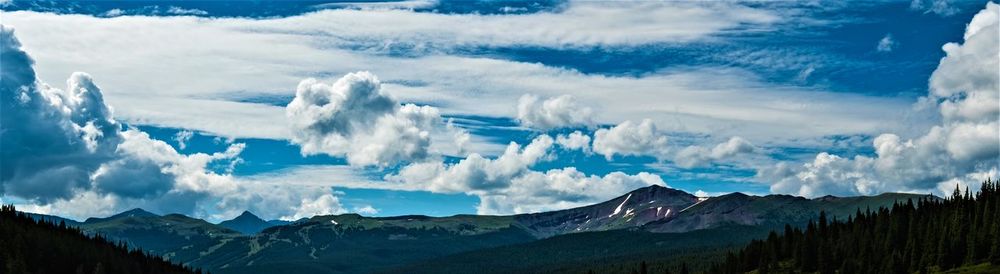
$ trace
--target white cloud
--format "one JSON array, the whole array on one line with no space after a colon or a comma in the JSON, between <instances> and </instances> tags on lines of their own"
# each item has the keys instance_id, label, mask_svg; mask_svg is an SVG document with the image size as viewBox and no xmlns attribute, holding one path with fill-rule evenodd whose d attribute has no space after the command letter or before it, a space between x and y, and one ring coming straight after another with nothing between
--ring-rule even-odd
<instances>
[{"instance_id":1,"label":"white cloud","mask_svg":"<svg viewBox=\"0 0 1000 274\"><path fill-rule=\"evenodd\" d=\"M25 37L25 43L39 59L40 79L57 79L82 66L101 78L110 103L118 107L116 116L129 123L183 128L222 136L290 139L281 107L221 100L242 92L289 96L288 88L308 76L338 74L362 70L376 71L386 83L421 82L426 85L383 84L384 90L402 102L432 102L443 113L515 118L518 111L509 104L527 92L545 98L565 95L569 90L581 105L601 106L601 115L593 119L601 125L652 117L663 130L743 136L749 140L782 140L820 137L833 134L875 134L900 123L894 123L909 106L905 99L822 92L770 85L743 70L728 69L704 69L655 72L640 77L595 75L537 64L482 58L447 56L434 53L402 58L364 50L339 48L342 41L319 34L332 31L328 17L350 17L363 11L327 11L288 18L257 20L235 18L137 17L96 18L87 16L18 12L5 13L4 22L17 25ZM635 5L664 6L657 9L636 8L634 12L693 12L699 6L728 4L640 3ZM392 11L406 16L392 17L380 12L366 15L381 20L409 20L409 15L454 18L497 16L469 15L411 14L407 11ZM346 38L383 31L380 24L363 24L342 32ZM482 44L506 40L479 40L462 38L461 43ZM422 36L406 34L414 39L438 39L437 35ZM617 41L612 36L583 41ZM580 18L574 25L589 23L592 18ZM671 23L660 22L656 28L666 30ZM568 16L560 13L543 13L536 16ZM673 16L662 16L655 20L675 21ZM433 26L460 26L464 24L437 24ZM559 36L546 35L538 39L554 39ZM660 42L678 42L666 36ZM711 16L691 16L703 21ZM586 35L604 37L599 31ZM696 21L677 21L678 26ZM628 33L623 28L613 33ZM455 36L440 36L447 41ZM186 39L176 39L181 32ZM849 110L842 105L857 106ZM705 10L700 12L732 12ZM620 22L626 28L633 26Z\"/></svg>"},{"instance_id":2,"label":"white cloud","mask_svg":"<svg viewBox=\"0 0 1000 274\"><path fill-rule=\"evenodd\" d=\"M451 137L454 148L451 154L454 155L461 155L467 152L468 147L470 146L469 144L472 140L471 134L467 131L459 127L454 124L454 119L450 118L446 124L447 131L450 132Z\"/></svg>"},{"instance_id":3,"label":"white cloud","mask_svg":"<svg viewBox=\"0 0 1000 274\"><path fill-rule=\"evenodd\" d=\"M495 159L489 159L475 153L471 154L464 159L453 165L447 165L441 162L424 162L411 164L401 169L397 174L387 175L387 181L419 186L415 188L439 192L469 192L479 190L495 189L508 187L512 179L528 171L531 166L546 158L553 143L552 138L546 135L541 135L522 148L519 144L511 142L504 153Z\"/></svg>"},{"instance_id":4,"label":"white cloud","mask_svg":"<svg viewBox=\"0 0 1000 274\"><path fill-rule=\"evenodd\" d=\"M476 211L480 214L504 214L536 212L574 207L605 200L637 188L654 184L666 185L659 176L643 172L633 175L617 172L613 172L603 176L587 175L571 167L540 172L530 169L533 165L547 159L553 144L552 138L546 135L541 135L524 147L512 142L508 147L504 154L494 159L488 159L474 153L454 164L446 164L439 162L416 163L405 167L396 174L387 175L382 185L391 188L410 190L422 190L443 193L464 193L477 196L481 199Z\"/></svg>"},{"instance_id":5,"label":"white cloud","mask_svg":"<svg viewBox=\"0 0 1000 274\"><path fill-rule=\"evenodd\" d=\"M369 216L374 215L379 213L379 210L375 208L370 205L363 205L365 206L355 207L352 210L352 211L359 214Z\"/></svg>"},{"instance_id":6,"label":"white cloud","mask_svg":"<svg viewBox=\"0 0 1000 274\"><path fill-rule=\"evenodd\" d=\"M174 140L176 141L180 150L184 150L186 147L186 142L190 140L193 136L195 134L191 131L185 130L181 130L176 133L173 139Z\"/></svg>"},{"instance_id":7,"label":"white cloud","mask_svg":"<svg viewBox=\"0 0 1000 274\"><path fill-rule=\"evenodd\" d=\"M326 215L348 213L340 205L338 198L330 194L326 194L314 199L310 198L302 198L300 205L293 208L295 210L294 214L280 217L283 220L287 220L291 221L319 215Z\"/></svg>"},{"instance_id":8,"label":"white cloud","mask_svg":"<svg viewBox=\"0 0 1000 274\"><path fill-rule=\"evenodd\" d=\"M635 45L662 42L690 41L718 33L747 26L765 26L778 21L782 18L769 11L733 4L708 4L639 2L625 3L573 2L557 12L543 12L528 14L489 15L428 13L403 10L326 10L305 16L277 20L263 29L286 31L291 24L315 25L313 20L327 22L323 26L304 30L334 39L343 40L339 43L364 46L377 49L402 45L422 49L447 48L459 46L503 46L522 45L548 47L565 47L627 45Z\"/></svg>"},{"instance_id":9,"label":"white cloud","mask_svg":"<svg viewBox=\"0 0 1000 274\"><path fill-rule=\"evenodd\" d=\"M688 146L678 152L674 155L674 161L679 167L689 168L703 166L716 161L731 161L733 157L743 154L752 153L758 149L748 141L740 137L736 136L731 138L727 141L719 144L710 149L700 146Z\"/></svg>"},{"instance_id":10,"label":"white cloud","mask_svg":"<svg viewBox=\"0 0 1000 274\"><path fill-rule=\"evenodd\" d=\"M31 58L25 53L9 27L0 25L0 50L4 51L2 80L0 84L0 102L3 114L0 118L2 150L0 156L4 163L0 167L0 190L4 194L45 202L55 199L70 197L76 189L85 188L89 185L89 176L99 168L102 162L114 157L117 144L123 140L119 133L121 126L112 117L112 110L104 103L102 93L86 73L73 73L67 81L67 90L62 90L37 82Z\"/></svg>"},{"instance_id":11,"label":"white cloud","mask_svg":"<svg viewBox=\"0 0 1000 274\"><path fill-rule=\"evenodd\" d=\"M350 164L358 166L376 165L386 166L405 161L409 162L426 158L429 154L428 149L431 143L430 131L436 128L443 129L443 122L436 108L411 104L400 105L395 99L382 91L381 84L375 76L368 72L349 73L331 85L323 83L311 78L302 81L298 86L295 98L287 106L286 113L292 128L292 142L301 146L301 152L305 155L324 153L329 155L346 157Z\"/></svg>"},{"instance_id":12,"label":"white cloud","mask_svg":"<svg viewBox=\"0 0 1000 274\"><path fill-rule=\"evenodd\" d=\"M891 34L887 34L881 39L880 39L875 49L879 52L890 52L894 50L898 45L898 43L893 39Z\"/></svg>"},{"instance_id":13,"label":"white cloud","mask_svg":"<svg viewBox=\"0 0 1000 274\"><path fill-rule=\"evenodd\" d=\"M590 126L594 124L592 117L593 111L590 107L581 105L572 95L565 95L549 98L543 100L537 96L529 94L525 94L518 100L517 109L517 119L522 125L543 130L558 128L569 127Z\"/></svg>"},{"instance_id":14,"label":"white cloud","mask_svg":"<svg viewBox=\"0 0 1000 274\"><path fill-rule=\"evenodd\" d=\"M760 171L758 176L766 181L772 181L771 191L810 196L826 194L872 194L889 191L932 192L946 196L955 185L978 185L986 176L995 176L1000 158L1000 104L1000 86L1000 48L998 44L1000 24L997 20L1000 8L997 4L988 3L985 9L977 14L967 28L964 44L948 43L943 48L946 54L930 78L930 94L920 103L937 102L942 119L941 124L933 127L922 136L906 140L895 134L887 133L874 138L875 157L859 155L849 159L823 152L817 155L812 162L799 167L786 164Z\"/></svg>"},{"instance_id":15,"label":"white cloud","mask_svg":"<svg viewBox=\"0 0 1000 274\"><path fill-rule=\"evenodd\" d=\"M634 123L631 121L625 121L609 129L603 128L597 130L594 134L593 151L604 156L609 160L613 158L616 154L624 156L651 156L661 160L666 158L669 151L667 139L666 135L657 128L650 119L645 119L638 123Z\"/></svg>"},{"instance_id":16,"label":"white cloud","mask_svg":"<svg viewBox=\"0 0 1000 274\"><path fill-rule=\"evenodd\" d=\"M202 15L200 16L208 15L209 13L203 10L195 9L187 9L179 7L174 6L170 6L167 10L168 15L169 14L176 15Z\"/></svg>"},{"instance_id":17,"label":"white cloud","mask_svg":"<svg viewBox=\"0 0 1000 274\"><path fill-rule=\"evenodd\" d=\"M343 8L365 10L387 10L398 9L411 10L423 8L431 8L438 2L433 0L407 0L405 1L368 2L339 2L319 4L313 7L317 9L334 8Z\"/></svg>"},{"instance_id":18,"label":"white cloud","mask_svg":"<svg viewBox=\"0 0 1000 274\"><path fill-rule=\"evenodd\" d=\"M651 185L667 186L658 175L643 172L633 175L626 174L621 172L613 172L603 176L587 175L571 167L560 169L554 169L543 172L533 171L525 173L521 176L513 178L510 187L502 189L477 193L481 199L476 211L480 214L510 214L531 213L583 206L607 200L632 190Z\"/></svg>"},{"instance_id":19,"label":"white cloud","mask_svg":"<svg viewBox=\"0 0 1000 274\"><path fill-rule=\"evenodd\" d=\"M591 154L591 137L585 134L580 131L575 131L567 135L560 134L556 138L556 143L562 147L568 150L580 150L587 154Z\"/></svg>"},{"instance_id":20,"label":"white cloud","mask_svg":"<svg viewBox=\"0 0 1000 274\"><path fill-rule=\"evenodd\" d=\"M102 14L102 16L109 17L115 17L125 15L125 11L117 8L113 8L115 9L111 9Z\"/></svg>"},{"instance_id":21,"label":"white cloud","mask_svg":"<svg viewBox=\"0 0 1000 274\"><path fill-rule=\"evenodd\" d=\"M953 0L912 0L910 4L910 10L922 11L926 14L927 13L933 13L945 17L957 14L961 10L953 5Z\"/></svg>"},{"instance_id":22,"label":"white cloud","mask_svg":"<svg viewBox=\"0 0 1000 274\"><path fill-rule=\"evenodd\" d=\"M22 208L74 218L104 215L135 207L141 207L160 213L181 213L217 220L225 215L231 217L245 209L260 209L262 204L278 207L259 210L274 216L281 214L319 212L317 208L336 209L340 206L328 198L311 198L324 193L323 188L299 187L293 190L277 188L251 183L237 183L231 174L231 168L242 160L238 157L246 145L240 143L231 144L224 152L181 154L165 142L153 139L146 133L135 129L123 130L112 114L112 109L105 103L103 93L87 73L73 73L67 81L67 90L55 89L37 80L32 66L33 62L22 49L10 28L0 25L0 47L5 55L1 60L4 72L0 81L0 104L5 112L0 118L0 157L4 164L0 166L0 187L2 195L24 201ZM209 170L209 164L228 164L229 169L222 173ZM309 203L299 203L305 199L314 199Z\"/></svg>"}]
</instances>

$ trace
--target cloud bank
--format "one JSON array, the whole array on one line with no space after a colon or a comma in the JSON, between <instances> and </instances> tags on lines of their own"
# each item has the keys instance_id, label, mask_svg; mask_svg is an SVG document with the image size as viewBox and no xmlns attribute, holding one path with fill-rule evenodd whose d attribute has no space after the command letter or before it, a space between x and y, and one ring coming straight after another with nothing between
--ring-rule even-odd
<instances>
[{"instance_id":1,"label":"cloud bank","mask_svg":"<svg viewBox=\"0 0 1000 274\"><path fill-rule=\"evenodd\" d=\"M239 155L246 146L241 143L232 144L224 152L181 154L165 142L153 139L146 133L135 129L125 129L113 116L113 111L104 101L102 91L86 73L74 73L68 78L66 90L54 88L37 80L33 67L33 61L22 49L11 28L0 25L0 46L3 67L0 101L4 111L0 119L0 160L0 194L25 200L30 204L25 208L44 213L56 213L69 217L79 218L112 213L133 207L142 207L161 213L183 213L214 220L238 214L244 209L251 209L272 216L293 212L335 212L342 210L336 200L329 199L330 188L268 189L273 187L239 183L230 175L232 165L240 163ZM230 170L220 173L207 168L212 163L230 165ZM314 199L307 203L295 204L289 202L303 199ZM270 206L261 206L262 201Z\"/></svg>"},{"instance_id":2,"label":"cloud bank","mask_svg":"<svg viewBox=\"0 0 1000 274\"><path fill-rule=\"evenodd\" d=\"M613 172L603 176L587 175L572 167L539 171L531 169L535 164L552 159L553 139L547 135L540 135L524 146L513 142L509 144L505 152L497 158L490 159L474 153L454 164L447 164L439 161L416 163L405 167L395 174L386 175L385 179L387 184L395 184L397 188L410 189L419 189L442 193L464 193L477 196L481 199L476 211L480 214L508 214L527 213L569 208L609 199L628 191L650 185L666 185L659 176L643 172L631 175L620 172Z\"/></svg>"},{"instance_id":3,"label":"cloud bank","mask_svg":"<svg viewBox=\"0 0 1000 274\"><path fill-rule=\"evenodd\" d=\"M847 195L874 194L889 191L931 192L941 194L950 193L957 185L977 187L987 177L997 178L1000 158L1000 104L1000 86L1000 54L998 21L1000 6L988 2L985 9L975 15L964 33L964 43L948 43L942 47L946 54L929 80L930 93L917 103L918 107L936 106L941 118L941 123L933 127L923 135L909 139L890 133L880 135L873 140L874 156L857 155L851 159L825 152L819 153L813 161L800 166L784 164L758 172L759 179L772 182L771 192L788 193L810 197L825 194Z\"/></svg>"},{"instance_id":4,"label":"cloud bank","mask_svg":"<svg viewBox=\"0 0 1000 274\"><path fill-rule=\"evenodd\" d=\"M229 137L290 139L283 106L232 101L235 93L291 96L286 90L304 78L366 70L378 73L385 91L403 102L432 102L444 114L515 117L519 114L509 103L526 93L549 99L570 92L581 105L601 106L600 115L593 120L601 125L652 118L664 130L738 135L751 140L881 132L908 102L902 99L816 91L772 85L740 69L713 68L653 72L638 77L597 75L535 63L480 57L456 56L447 50L424 50L429 48L534 47L626 47L683 43L718 38L730 32L753 33L782 18L772 11L730 3L569 3L566 10L518 15L435 14L406 11L331 10L290 17L264 19L124 16L111 18L26 12L5 12L4 22L18 26L33 54L40 58L41 79L60 79L79 66L100 77L120 120L135 124L180 128ZM550 27L553 31L533 34L508 30L503 21L532 22L528 25ZM477 22L498 28L471 28L467 22ZM72 54L57 45L76 45ZM837 107L845 103L857 106L849 111ZM629 14L627 22L610 15ZM815 120L829 121L818 127ZM548 25L548 20L565 23Z\"/></svg>"}]
</instances>

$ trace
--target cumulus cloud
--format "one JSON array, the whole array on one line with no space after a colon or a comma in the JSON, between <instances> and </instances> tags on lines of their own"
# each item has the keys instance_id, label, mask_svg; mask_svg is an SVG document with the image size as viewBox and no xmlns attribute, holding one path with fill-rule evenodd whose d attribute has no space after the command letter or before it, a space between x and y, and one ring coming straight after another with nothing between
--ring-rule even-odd
<instances>
[{"instance_id":1,"label":"cumulus cloud","mask_svg":"<svg viewBox=\"0 0 1000 274\"><path fill-rule=\"evenodd\" d=\"M10 27L0 25L0 48L3 71L0 83L0 103L4 111L0 119L0 185L0 195L20 198L27 202L27 209L75 218L103 215L134 207L142 207L158 212L175 212L210 218L219 218L221 213L236 215L241 210L254 207L253 201L268 201L297 200L289 208L271 212L275 217L279 214L321 212L318 208L339 209L336 199L312 198L325 192L312 188L309 192L267 189L250 184L239 184L230 174L232 170L221 173L209 170L209 164L235 165L241 161L239 155L246 146L241 143L232 144L224 151L209 154L205 153L181 154L165 142L151 138L147 133L134 129L124 130L114 118L112 109L106 104L101 90L86 73L73 73L67 81L67 88L63 90L51 87L37 80L31 59L23 50ZM313 202L300 204L298 200L307 198Z\"/></svg>"},{"instance_id":2,"label":"cumulus cloud","mask_svg":"<svg viewBox=\"0 0 1000 274\"><path fill-rule=\"evenodd\" d=\"M374 215L379 213L379 210L375 208L370 205L363 205L365 206L355 207L352 210L352 211L359 214L364 215Z\"/></svg>"},{"instance_id":3,"label":"cumulus cloud","mask_svg":"<svg viewBox=\"0 0 1000 274\"><path fill-rule=\"evenodd\" d=\"M455 164L451 165L435 161L415 163L402 168L398 173L387 177L388 181L394 181L406 184L417 184L423 189L438 192L467 192L503 188L508 187L512 179L528 171L530 167L542 160L548 155L549 149L553 144L552 138L547 135L541 135L522 148L519 144L511 142L503 154L494 159L489 159L477 153L473 153Z\"/></svg>"},{"instance_id":4,"label":"cumulus cloud","mask_svg":"<svg viewBox=\"0 0 1000 274\"><path fill-rule=\"evenodd\" d=\"M547 98L543 100L536 95L526 94L519 98L517 109L517 119L522 125L543 130L558 128L569 127L590 126L594 124L592 117L593 111L590 107L585 106L581 104L571 95L564 95L555 97Z\"/></svg>"},{"instance_id":5,"label":"cumulus cloud","mask_svg":"<svg viewBox=\"0 0 1000 274\"><path fill-rule=\"evenodd\" d=\"M700 146L689 146L682 149L674 155L674 161L677 165L685 168L700 167L716 161L724 161L741 154L753 153L757 148L748 141L740 137L736 136L731 138L727 141L719 144L710 149Z\"/></svg>"},{"instance_id":6,"label":"cumulus cloud","mask_svg":"<svg viewBox=\"0 0 1000 274\"><path fill-rule=\"evenodd\" d=\"M591 137L585 134L580 131L575 131L567 135L561 134L556 137L556 143L562 147L568 150L580 150L587 154L591 153L591 145L590 147Z\"/></svg>"},{"instance_id":7,"label":"cumulus cloud","mask_svg":"<svg viewBox=\"0 0 1000 274\"><path fill-rule=\"evenodd\" d=\"M332 84L327 84L312 78L304 80L298 85L296 96L286 108L286 115L291 125L293 134L291 141L301 146L301 151L304 155L323 154L346 157L350 164L358 166L386 166L405 161L413 161L426 158L429 154L428 148L431 144L431 130L442 125L442 119L436 108L411 104L401 105L381 88L381 83L376 76L368 72L348 73ZM468 139L457 134L458 139Z\"/></svg>"},{"instance_id":8,"label":"cumulus cloud","mask_svg":"<svg viewBox=\"0 0 1000 274\"><path fill-rule=\"evenodd\" d=\"M178 146L179 149L184 150L186 147L186 142L190 140L193 136L193 132L188 130L183 130L176 133L173 139L177 142Z\"/></svg>"},{"instance_id":9,"label":"cumulus cloud","mask_svg":"<svg viewBox=\"0 0 1000 274\"><path fill-rule=\"evenodd\" d=\"M501 189L497 191L480 193L480 204L476 207L479 214L512 214L529 213L577 207L607 200L637 188L653 185L667 186L665 182L657 175L644 172L632 175L621 172L613 172L603 176L587 175L571 167L559 169L554 169L543 172L535 171L529 172L513 179L509 188Z\"/></svg>"},{"instance_id":10,"label":"cumulus cloud","mask_svg":"<svg viewBox=\"0 0 1000 274\"><path fill-rule=\"evenodd\" d=\"M551 157L550 152L554 142L552 138L546 135L541 135L525 146L512 142L504 153L495 159L489 159L474 153L454 164L447 164L440 162L415 163L405 167L397 173L385 176L387 182L396 184L405 189L420 189L443 193L464 193L477 196L481 199L476 211L480 214L505 214L535 212L573 207L604 200L636 188L655 184L666 185L660 177L646 172L633 175L617 172L610 173L604 176L587 175L571 167L560 169L554 169L543 172L532 170L532 166Z\"/></svg>"},{"instance_id":11,"label":"cumulus cloud","mask_svg":"<svg viewBox=\"0 0 1000 274\"><path fill-rule=\"evenodd\" d=\"M652 156L662 160L667 158L669 150L667 138L665 134L659 131L654 123L649 119L644 119L639 123L635 123L631 121L625 121L609 129L605 128L598 129L594 134L593 151L604 156L610 161L615 155L630 156Z\"/></svg>"},{"instance_id":12,"label":"cumulus cloud","mask_svg":"<svg viewBox=\"0 0 1000 274\"><path fill-rule=\"evenodd\" d=\"M0 99L4 112L0 120L0 140L3 148L0 154L4 163L0 167L0 180L2 184L2 193L43 201L70 197L74 189L87 187L90 175L99 168L101 163L113 157L117 145L122 139L119 133L121 127L112 117L112 110L104 104L101 92L88 75L75 72L67 81L66 91L36 82L32 59L23 52L11 29L5 26L0 26L3 72Z\"/></svg>"},{"instance_id":13,"label":"cumulus cloud","mask_svg":"<svg viewBox=\"0 0 1000 274\"><path fill-rule=\"evenodd\" d=\"M291 208L295 210L294 214L280 217L283 220L289 220L291 221L318 215L342 214L347 212L340 205L338 198L330 194L326 194L315 198L303 198L298 206Z\"/></svg>"},{"instance_id":14,"label":"cumulus cloud","mask_svg":"<svg viewBox=\"0 0 1000 274\"><path fill-rule=\"evenodd\" d=\"M879 52L890 52L894 50L897 46L899 44L893 39L891 34L888 34L881 39L880 39L875 49Z\"/></svg>"},{"instance_id":15,"label":"cumulus cloud","mask_svg":"<svg viewBox=\"0 0 1000 274\"><path fill-rule=\"evenodd\" d=\"M758 177L773 182L771 190L775 192L814 196L825 194L872 194L888 191L934 192L947 195L957 184L977 186L985 177L996 176L1000 157L1000 103L1000 70L1000 48L998 40L1000 8L997 4L989 3L978 13L967 27L962 44L948 43L942 47L946 54L929 80L930 93L920 101L936 104L943 120L923 135L912 139L905 139L895 134L888 133L880 135L873 140L875 155L871 157L862 155L846 158L824 152L817 155L812 161L801 166L783 164L759 172Z\"/></svg>"}]
</instances>

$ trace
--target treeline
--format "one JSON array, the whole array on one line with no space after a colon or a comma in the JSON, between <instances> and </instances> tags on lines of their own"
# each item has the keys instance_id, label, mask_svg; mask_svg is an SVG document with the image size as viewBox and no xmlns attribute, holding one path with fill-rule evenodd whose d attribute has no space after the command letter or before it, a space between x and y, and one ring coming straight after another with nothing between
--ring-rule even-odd
<instances>
[{"instance_id":1,"label":"treeline","mask_svg":"<svg viewBox=\"0 0 1000 274\"><path fill-rule=\"evenodd\" d=\"M201 273L201 271L170 263L160 257L148 254L138 249L130 249L123 243L112 243L100 235L88 236L75 227L67 227L64 222L56 224L41 220L36 220L24 213L16 211L13 205L2 205L0 209L0 272L14 274L29 273L40 274L83 273L92 274L115 273Z\"/></svg>"},{"instance_id":2,"label":"treeline","mask_svg":"<svg viewBox=\"0 0 1000 274\"><path fill-rule=\"evenodd\" d=\"M847 220L827 222L825 214L821 214L817 222L810 221L804 230L785 225L783 236L773 232L764 240L755 240L738 252L730 252L724 262L710 268L708 273L743 273L753 271L760 273L816 273L924 273L941 271L963 266L983 264L1000 265L1000 196L997 183L988 179L974 196L967 188L964 195L957 189L949 199L924 199L895 204L892 209L882 208L875 211L858 212Z\"/></svg>"}]
</instances>

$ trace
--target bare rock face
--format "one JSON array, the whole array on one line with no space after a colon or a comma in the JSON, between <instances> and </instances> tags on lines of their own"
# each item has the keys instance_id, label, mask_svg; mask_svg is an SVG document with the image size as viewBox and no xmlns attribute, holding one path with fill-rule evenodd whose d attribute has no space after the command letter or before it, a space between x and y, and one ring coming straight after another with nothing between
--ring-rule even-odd
<instances>
[{"instance_id":1,"label":"bare rock face","mask_svg":"<svg viewBox=\"0 0 1000 274\"><path fill-rule=\"evenodd\" d=\"M828 218L836 218L845 219L859 210L868 208L891 207L893 203L922 199L936 199L936 197L928 195L889 193L876 196L866 196L842 198L831 196L826 196L813 199L787 195L752 196L740 193L732 193L725 195L709 198L686 209L671 217L647 223L643 226L644 230L655 232L685 232L695 230L713 228L729 225L770 226L781 226L785 224L803 224L811 220L816 220L821 212L826 212Z\"/></svg>"},{"instance_id":2,"label":"bare rock face","mask_svg":"<svg viewBox=\"0 0 1000 274\"><path fill-rule=\"evenodd\" d=\"M549 212L517 215L515 217L518 223L539 237L546 237L568 233L633 228L638 227L650 222L672 218L682 210L698 202L698 197L679 190L658 186L650 186L638 189L611 200L589 206Z\"/></svg>"}]
</instances>

